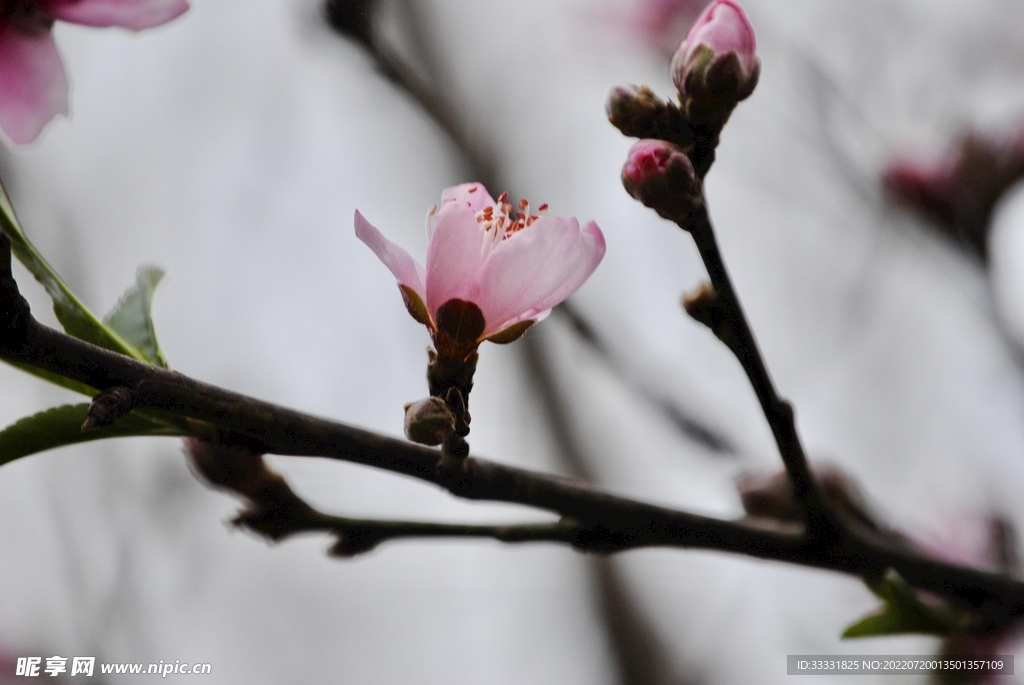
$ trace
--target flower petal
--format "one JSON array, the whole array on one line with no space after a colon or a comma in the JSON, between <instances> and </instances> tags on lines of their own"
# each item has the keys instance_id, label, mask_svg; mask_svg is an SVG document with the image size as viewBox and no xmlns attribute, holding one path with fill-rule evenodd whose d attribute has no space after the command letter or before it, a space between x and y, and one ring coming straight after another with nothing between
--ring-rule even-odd
<instances>
[{"instance_id":1,"label":"flower petal","mask_svg":"<svg viewBox=\"0 0 1024 685\"><path fill-rule=\"evenodd\" d=\"M63 66L50 30L31 35L22 33L9 24L0 30L0 127L15 144L24 145L32 142L55 115L67 113L67 94L68 86Z\"/></svg>"},{"instance_id":2,"label":"flower petal","mask_svg":"<svg viewBox=\"0 0 1024 685\"><path fill-rule=\"evenodd\" d=\"M174 19L186 11L189 6L187 0L79 0L75 1L60 0L51 3L51 14L56 19L73 23L99 27L116 26L137 30L158 26Z\"/></svg>"},{"instance_id":3,"label":"flower petal","mask_svg":"<svg viewBox=\"0 0 1024 685\"><path fill-rule=\"evenodd\" d=\"M397 279L400 285L410 289L423 300L425 299L424 272L422 268L404 249L388 240L356 210L354 220L356 236L366 244L378 257Z\"/></svg>"},{"instance_id":4,"label":"flower petal","mask_svg":"<svg viewBox=\"0 0 1024 685\"><path fill-rule=\"evenodd\" d=\"M467 202L473 211L477 212L482 210L489 206L496 206L496 202L481 183L475 182L447 188L442 192L442 206L453 201Z\"/></svg>"},{"instance_id":5,"label":"flower petal","mask_svg":"<svg viewBox=\"0 0 1024 685\"><path fill-rule=\"evenodd\" d=\"M581 230L575 218L565 219L548 215L517 233L496 247L486 261L481 279L482 293L477 302L483 311L487 325L483 337L487 337L523 320L543 318L555 306L579 289L603 258L606 247L604 237L596 223L590 222Z\"/></svg>"},{"instance_id":6,"label":"flower petal","mask_svg":"<svg viewBox=\"0 0 1024 685\"><path fill-rule=\"evenodd\" d=\"M480 273L483 266L485 255L483 242L484 234L476 220L472 208L461 202L449 202L439 210L435 223L434 233L428 245L426 264L426 301L428 309L435 317L439 307L454 298L470 302L477 302L480 289Z\"/></svg>"}]
</instances>

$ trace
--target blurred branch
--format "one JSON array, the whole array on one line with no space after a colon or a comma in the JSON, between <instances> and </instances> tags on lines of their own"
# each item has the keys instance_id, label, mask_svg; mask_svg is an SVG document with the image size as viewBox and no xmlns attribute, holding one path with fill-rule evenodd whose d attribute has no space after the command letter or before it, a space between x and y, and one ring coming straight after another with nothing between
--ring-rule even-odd
<instances>
[{"instance_id":1,"label":"blurred branch","mask_svg":"<svg viewBox=\"0 0 1024 685\"><path fill-rule=\"evenodd\" d=\"M384 6L380 0L325 0L324 9L326 20L337 32L359 42L370 55L382 75L414 99L429 117L442 129L465 156L473 170L475 178L492 190L497 186L493 167L470 141L464 124L448 100L438 95L438 91L422 80L399 55L396 49L380 36L379 18ZM402 11L412 14L409 23L410 42L421 52L426 66L432 70L435 82L444 82L444 75L440 73L440 61L430 50L431 43L424 34L424 18L417 3L405 0Z\"/></svg>"},{"instance_id":2,"label":"blurred branch","mask_svg":"<svg viewBox=\"0 0 1024 685\"><path fill-rule=\"evenodd\" d=\"M567 321L570 330L602 360L610 371L618 377L624 384L632 389L653 409L661 413L686 438L701 445L714 454L733 458L741 456L732 439L714 427L709 425L685 411L672 397L657 393L636 379L608 347L586 318L571 301L567 300L555 308L554 313ZM524 345L535 346L532 338L524 338Z\"/></svg>"},{"instance_id":3,"label":"blurred branch","mask_svg":"<svg viewBox=\"0 0 1024 685\"><path fill-rule=\"evenodd\" d=\"M726 521L662 507L602 492L578 481L512 467L473 457L466 458L458 471L438 468L440 452L329 420L318 418L196 381L176 372L140 362L42 326L27 312L10 271L9 240L1 238L0 247L0 355L1 359L27 364L76 380L103 391L120 385L134 392L136 409L156 409L212 425L221 430L246 437L253 449L267 453L331 458L371 466L439 485L453 494L468 499L516 503L554 512L571 521L546 530L530 529L533 539L560 541L585 551L612 552L650 546L720 550L867 577L879 577L890 567L916 587L968 603L986 614L986 624L1001 624L1024 613L1024 584L1008 577L938 561L857 528L856 522L845 522L856 533L839 541L808 536L802 526L755 520ZM409 528L403 523L376 522L376 529L363 522L363 529L378 535L384 525L405 536L441 532L439 528ZM526 535L525 528L468 529L462 526L458 535ZM331 529L331 519L312 514L298 521L309 529Z\"/></svg>"}]
</instances>

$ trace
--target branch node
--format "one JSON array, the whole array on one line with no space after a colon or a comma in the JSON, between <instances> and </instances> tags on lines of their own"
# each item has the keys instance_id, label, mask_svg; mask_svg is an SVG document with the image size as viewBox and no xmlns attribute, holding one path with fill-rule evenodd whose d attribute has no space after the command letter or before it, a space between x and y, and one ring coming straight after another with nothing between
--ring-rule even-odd
<instances>
[{"instance_id":1,"label":"branch node","mask_svg":"<svg viewBox=\"0 0 1024 685\"><path fill-rule=\"evenodd\" d=\"M733 319L727 307L723 306L713 285L708 281L704 281L695 292L685 295L682 300L682 305L687 314L696 321L704 325L730 349L734 349L735 341Z\"/></svg>"},{"instance_id":2,"label":"branch node","mask_svg":"<svg viewBox=\"0 0 1024 685\"><path fill-rule=\"evenodd\" d=\"M126 386L115 386L104 390L94 397L88 411L86 419L81 428L82 432L87 432L111 425L131 412L136 405L136 396L134 391Z\"/></svg>"},{"instance_id":3,"label":"branch node","mask_svg":"<svg viewBox=\"0 0 1024 685\"><path fill-rule=\"evenodd\" d=\"M366 528L350 528L338 529L334 531L337 536L337 540L328 551L329 556L337 558L351 558L373 550L388 537L386 532L365 527Z\"/></svg>"}]
</instances>

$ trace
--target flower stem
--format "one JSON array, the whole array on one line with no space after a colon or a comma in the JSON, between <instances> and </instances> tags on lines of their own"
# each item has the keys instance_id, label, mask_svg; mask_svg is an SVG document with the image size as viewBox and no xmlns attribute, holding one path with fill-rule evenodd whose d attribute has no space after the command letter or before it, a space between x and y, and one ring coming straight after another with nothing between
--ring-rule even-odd
<instances>
[{"instance_id":1,"label":"flower stem","mask_svg":"<svg viewBox=\"0 0 1024 685\"><path fill-rule=\"evenodd\" d=\"M454 472L461 469L464 461L469 454L470 449L465 437L469 434L471 417L468 408L468 399L473 386L473 379L479 355L475 350L466 358L443 356L430 349L427 378L431 395L443 399L456 418L455 429L442 444L439 468L444 471Z\"/></svg>"}]
</instances>

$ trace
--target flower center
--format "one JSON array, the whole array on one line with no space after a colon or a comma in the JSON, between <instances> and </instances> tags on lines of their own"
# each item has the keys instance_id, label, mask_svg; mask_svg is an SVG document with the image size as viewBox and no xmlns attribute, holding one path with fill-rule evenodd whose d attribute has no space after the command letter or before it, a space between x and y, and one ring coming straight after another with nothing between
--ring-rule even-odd
<instances>
[{"instance_id":1,"label":"flower center","mask_svg":"<svg viewBox=\"0 0 1024 685\"><path fill-rule=\"evenodd\" d=\"M493 236L495 240L504 240L509 238L517 232L531 225L539 219L540 215L531 215L529 202L524 199L520 200L518 212L513 213L513 207L508 201L508 193L504 192L497 200L497 212L495 206L490 206L476 213L475 218L485 232ZM548 204L543 204L537 209L541 213L547 212Z\"/></svg>"}]
</instances>

